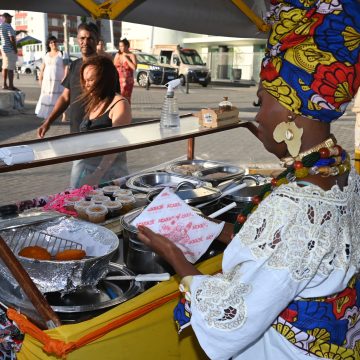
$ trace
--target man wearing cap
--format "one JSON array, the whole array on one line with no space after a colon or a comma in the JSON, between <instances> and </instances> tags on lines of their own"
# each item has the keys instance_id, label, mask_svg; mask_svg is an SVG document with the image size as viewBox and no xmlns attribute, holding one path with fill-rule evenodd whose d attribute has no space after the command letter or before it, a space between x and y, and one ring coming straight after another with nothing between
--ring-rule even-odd
<instances>
[{"instance_id":1,"label":"man wearing cap","mask_svg":"<svg viewBox=\"0 0 360 360\"><path fill-rule=\"evenodd\" d=\"M2 16L4 21L0 26L1 49L2 59L3 60L2 64L3 86L2 88L6 90L14 90L18 91L18 89L14 87L13 81L14 77L14 71L16 67L17 54L16 39L16 35L15 31L11 25L12 17L9 13L3 13ZM8 81L9 84L7 84L7 79Z\"/></svg>"}]
</instances>

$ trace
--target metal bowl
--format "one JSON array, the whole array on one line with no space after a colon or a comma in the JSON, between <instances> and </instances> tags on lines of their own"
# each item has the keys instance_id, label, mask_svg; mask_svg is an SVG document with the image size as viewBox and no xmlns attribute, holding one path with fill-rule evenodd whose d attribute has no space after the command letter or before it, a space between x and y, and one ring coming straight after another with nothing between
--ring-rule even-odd
<instances>
[{"instance_id":1,"label":"metal bowl","mask_svg":"<svg viewBox=\"0 0 360 360\"><path fill-rule=\"evenodd\" d=\"M38 260L22 257L17 255L17 251L14 252L22 265L28 273L41 292L52 292L56 291L69 292L80 287L91 285L96 285L99 280L105 276L108 271L108 265L112 257L119 245L119 240L115 233L101 226L72 218L60 218L60 219L39 224L32 227L34 229L45 232L59 238L73 240L78 242L91 240L93 245L99 249L95 252L90 244L84 244L83 250L86 250L88 256L81 260L69 261ZM6 266L0 261L0 280L7 277L15 286L17 283ZM9 229L0 232L2 236L8 244L13 237L14 233L19 229Z\"/></svg>"},{"instance_id":2,"label":"metal bowl","mask_svg":"<svg viewBox=\"0 0 360 360\"><path fill-rule=\"evenodd\" d=\"M228 180L241 177L243 176L245 172L242 168L230 165L222 165L200 171L194 172L193 176L197 177L204 181L208 181L215 185Z\"/></svg>"},{"instance_id":3,"label":"metal bowl","mask_svg":"<svg viewBox=\"0 0 360 360\"><path fill-rule=\"evenodd\" d=\"M176 188L180 183L187 182L191 184L195 187L198 187L206 185L203 181L192 177L172 174L165 172L152 172L150 173L140 174L129 178L126 184L128 188L142 192L149 192L159 188L163 188L167 187Z\"/></svg>"},{"instance_id":4,"label":"metal bowl","mask_svg":"<svg viewBox=\"0 0 360 360\"><path fill-rule=\"evenodd\" d=\"M204 170L223 165L222 163L214 161L204 160L182 160L171 163L165 169L165 171L174 174L176 174L188 176L192 176L195 172Z\"/></svg>"}]
</instances>

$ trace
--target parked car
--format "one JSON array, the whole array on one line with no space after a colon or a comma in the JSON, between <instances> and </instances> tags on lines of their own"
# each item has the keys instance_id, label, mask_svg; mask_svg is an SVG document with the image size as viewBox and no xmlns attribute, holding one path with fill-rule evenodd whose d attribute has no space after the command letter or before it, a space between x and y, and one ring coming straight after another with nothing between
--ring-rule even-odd
<instances>
[{"instance_id":1,"label":"parked car","mask_svg":"<svg viewBox=\"0 0 360 360\"><path fill-rule=\"evenodd\" d=\"M32 60L23 62L23 63L20 68L20 73L23 74L33 74L35 70L39 71L42 63L42 59L37 59L39 60ZM78 59L79 57L73 54L69 56L69 59L70 63Z\"/></svg>"},{"instance_id":2,"label":"parked car","mask_svg":"<svg viewBox=\"0 0 360 360\"><path fill-rule=\"evenodd\" d=\"M39 71L43 60L39 59L37 60L24 61L20 69L20 73L23 74L33 74L35 70Z\"/></svg>"},{"instance_id":3,"label":"parked car","mask_svg":"<svg viewBox=\"0 0 360 360\"><path fill-rule=\"evenodd\" d=\"M171 66L167 66L160 64L158 60L154 55L142 52L134 52L137 58L137 68L134 76L139 86L148 88L151 84L158 85L163 85L172 80L178 77L178 72L176 68Z\"/></svg>"},{"instance_id":4,"label":"parked car","mask_svg":"<svg viewBox=\"0 0 360 360\"><path fill-rule=\"evenodd\" d=\"M178 45L156 45L154 48L154 54L159 55L161 64L170 64L178 69L179 76L182 80L183 85L188 81L191 83L198 83L205 87L211 82L211 74L209 69L206 65L202 60L199 54L196 49L183 48Z\"/></svg>"}]
</instances>

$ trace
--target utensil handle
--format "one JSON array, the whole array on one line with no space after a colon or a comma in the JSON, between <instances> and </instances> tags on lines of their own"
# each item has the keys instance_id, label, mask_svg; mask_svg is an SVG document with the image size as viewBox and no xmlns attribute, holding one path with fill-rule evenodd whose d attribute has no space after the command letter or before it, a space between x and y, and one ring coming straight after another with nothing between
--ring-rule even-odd
<instances>
[{"instance_id":1,"label":"utensil handle","mask_svg":"<svg viewBox=\"0 0 360 360\"><path fill-rule=\"evenodd\" d=\"M49 328L53 328L61 325L60 320L47 301L43 295L36 286L32 280L19 261L15 256L7 244L0 235L0 256L3 261L19 284L22 288L29 299L35 308L44 319L48 327Z\"/></svg>"},{"instance_id":2,"label":"utensil handle","mask_svg":"<svg viewBox=\"0 0 360 360\"><path fill-rule=\"evenodd\" d=\"M195 206L195 207L199 208L199 209L203 207L228 195L234 192L243 188L247 187L247 185L246 183L242 183L222 193L218 198L205 203L200 204Z\"/></svg>"},{"instance_id":3,"label":"utensil handle","mask_svg":"<svg viewBox=\"0 0 360 360\"><path fill-rule=\"evenodd\" d=\"M207 216L210 218L215 218L220 215L237 206L237 203L235 202L233 202L228 205L209 215Z\"/></svg>"},{"instance_id":4,"label":"utensil handle","mask_svg":"<svg viewBox=\"0 0 360 360\"><path fill-rule=\"evenodd\" d=\"M166 281L170 279L170 274L168 273L160 273L158 274L154 273L151 273L147 274L140 274L135 277L135 280L138 281Z\"/></svg>"}]
</instances>

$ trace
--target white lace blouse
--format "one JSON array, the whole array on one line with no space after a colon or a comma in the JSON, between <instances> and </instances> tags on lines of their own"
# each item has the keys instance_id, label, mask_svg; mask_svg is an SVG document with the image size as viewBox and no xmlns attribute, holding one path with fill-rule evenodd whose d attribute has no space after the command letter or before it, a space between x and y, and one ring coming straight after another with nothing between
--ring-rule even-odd
<instances>
[{"instance_id":1,"label":"white lace blouse","mask_svg":"<svg viewBox=\"0 0 360 360\"><path fill-rule=\"evenodd\" d=\"M360 259L360 177L352 170L349 177L349 185L341 191L337 185L330 190L325 191L314 185L300 187L295 183L280 186L272 194L262 201L258 208L248 219L239 233L234 238L225 251L223 261L223 273L215 276L194 276L191 286L191 307L192 311L191 324L203 349L211 359L278 359L310 359L270 327L279 314L293 299L326 296L343 290L352 276L358 271Z\"/></svg>"}]
</instances>

